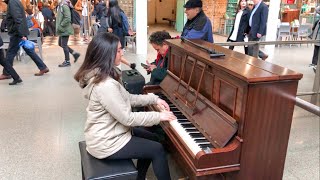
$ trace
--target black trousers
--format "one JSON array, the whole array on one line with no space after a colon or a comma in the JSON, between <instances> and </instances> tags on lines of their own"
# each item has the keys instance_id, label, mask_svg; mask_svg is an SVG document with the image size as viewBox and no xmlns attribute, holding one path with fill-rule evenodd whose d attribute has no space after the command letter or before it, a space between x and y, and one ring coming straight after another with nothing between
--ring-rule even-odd
<instances>
[{"instance_id":1,"label":"black trousers","mask_svg":"<svg viewBox=\"0 0 320 180\"><path fill-rule=\"evenodd\" d=\"M114 154L108 157L108 159L138 159L137 164L138 176L137 180L145 180L146 175L148 168L152 162L153 169L156 176L158 180L170 180L170 174L167 160L165 151L162 145L158 142L154 141L156 139L156 135L142 128L133 128L133 135L130 141L120 150Z\"/></svg>"},{"instance_id":2,"label":"black trousers","mask_svg":"<svg viewBox=\"0 0 320 180\"><path fill-rule=\"evenodd\" d=\"M68 46L68 42L69 36L59 36L58 43L59 46L63 48L64 53L65 57L65 61L70 61L70 58L69 53L73 54L72 53L75 51Z\"/></svg>"},{"instance_id":3,"label":"black trousers","mask_svg":"<svg viewBox=\"0 0 320 180\"><path fill-rule=\"evenodd\" d=\"M3 49L0 49L0 64L4 67L4 71L5 71L10 75L11 75L14 80L16 80L20 79L19 75L17 73L14 68L13 68L9 62L4 59L4 54Z\"/></svg>"},{"instance_id":4,"label":"black trousers","mask_svg":"<svg viewBox=\"0 0 320 180\"><path fill-rule=\"evenodd\" d=\"M249 55L248 54L248 47L244 46L244 50L245 54ZM229 49L232 50L234 49L234 46L229 46ZM239 41L227 40L230 42L237 42Z\"/></svg>"},{"instance_id":5,"label":"black trousers","mask_svg":"<svg viewBox=\"0 0 320 180\"><path fill-rule=\"evenodd\" d=\"M315 44L314 48L314 52L313 55L312 64L313 64L317 65L318 59L319 54L320 46L316 46Z\"/></svg>"},{"instance_id":6,"label":"black trousers","mask_svg":"<svg viewBox=\"0 0 320 180\"><path fill-rule=\"evenodd\" d=\"M20 48L19 44L22 40L21 37L15 36L10 36L10 40L8 49L7 54L6 60L12 67L13 65L14 57L17 55L18 51ZM43 70L47 68L47 67L40 57L38 56L34 50L35 49L27 49L23 47L23 48L26 53L34 62L37 66L39 70ZM9 72L6 72L5 68L3 71L4 76L5 75L9 75Z\"/></svg>"},{"instance_id":7,"label":"black trousers","mask_svg":"<svg viewBox=\"0 0 320 180\"><path fill-rule=\"evenodd\" d=\"M260 50L256 48L258 47L257 46L249 45L248 46L248 55L253 56L253 52L256 51L258 51L258 57L262 58L266 56L266 54ZM258 41L261 39L259 38L253 38L249 36L249 39L247 40L252 41Z\"/></svg>"}]
</instances>

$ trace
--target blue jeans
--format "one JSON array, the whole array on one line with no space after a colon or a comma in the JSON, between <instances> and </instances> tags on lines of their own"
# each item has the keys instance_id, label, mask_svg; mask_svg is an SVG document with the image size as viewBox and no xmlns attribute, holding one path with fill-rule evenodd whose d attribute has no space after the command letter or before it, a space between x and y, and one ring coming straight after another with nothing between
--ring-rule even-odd
<instances>
[{"instance_id":1,"label":"blue jeans","mask_svg":"<svg viewBox=\"0 0 320 180\"><path fill-rule=\"evenodd\" d=\"M15 36L10 36L9 48L8 48L6 60L12 66L13 66L13 62L14 58L17 54L20 47L19 44L22 40L21 37ZM37 66L39 70L43 70L47 68L47 67L41 59L35 52L34 50L30 50L25 48L23 48L26 53L34 62ZM5 75L9 75L9 73L5 71L5 68L3 71L4 76Z\"/></svg>"}]
</instances>

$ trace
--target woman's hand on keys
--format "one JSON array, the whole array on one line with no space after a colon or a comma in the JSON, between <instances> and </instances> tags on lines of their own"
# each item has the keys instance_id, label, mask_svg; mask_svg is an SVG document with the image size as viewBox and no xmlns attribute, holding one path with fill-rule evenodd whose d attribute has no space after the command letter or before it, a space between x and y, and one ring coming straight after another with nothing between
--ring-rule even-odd
<instances>
[{"instance_id":1,"label":"woman's hand on keys","mask_svg":"<svg viewBox=\"0 0 320 180\"><path fill-rule=\"evenodd\" d=\"M175 115L170 111L162 111L164 112L160 112L160 121L169 121L176 120L177 119Z\"/></svg>"}]
</instances>

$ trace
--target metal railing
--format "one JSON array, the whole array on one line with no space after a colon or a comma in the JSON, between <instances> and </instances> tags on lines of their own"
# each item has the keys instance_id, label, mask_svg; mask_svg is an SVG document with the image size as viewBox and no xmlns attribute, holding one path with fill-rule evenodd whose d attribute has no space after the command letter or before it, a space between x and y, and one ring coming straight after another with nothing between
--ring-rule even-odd
<instances>
[{"instance_id":1,"label":"metal railing","mask_svg":"<svg viewBox=\"0 0 320 180\"><path fill-rule=\"evenodd\" d=\"M320 62L320 48L319 50L318 63L318 67L316 70L316 72L313 85L313 92L298 92L296 96L300 96L311 95L311 103L307 101L303 100L299 98L296 98L296 105L302 108L307 111L312 113L318 116L320 116L320 107L313 104L317 104L317 101L320 97L320 70L319 66ZM318 43L318 40L306 40L302 41L260 41L240 42L231 42L219 43L215 43L216 45L225 46L246 46L244 45L253 46L254 53L253 54L254 57L258 57L258 52L260 45L282 45L303 44L307 44Z\"/></svg>"}]
</instances>

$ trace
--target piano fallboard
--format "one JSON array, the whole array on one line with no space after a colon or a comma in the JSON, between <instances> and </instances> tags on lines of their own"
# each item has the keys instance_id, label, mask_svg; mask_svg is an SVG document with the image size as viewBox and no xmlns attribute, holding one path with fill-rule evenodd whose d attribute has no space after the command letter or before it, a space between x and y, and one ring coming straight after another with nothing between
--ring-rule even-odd
<instances>
[{"instance_id":1,"label":"piano fallboard","mask_svg":"<svg viewBox=\"0 0 320 180\"><path fill-rule=\"evenodd\" d=\"M166 133L170 140L170 148L175 155L175 158L179 158L178 162L188 169L190 169L186 172L192 172L189 176L201 176L205 174L207 175L225 172L236 171L240 169L240 159L241 139L238 137L233 137L230 141L225 147L219 148L210 147L210 152L205 149L200 151L194 155L190 149L184 141L172 127L169 122L161 122L160 124L163 129ZM182 106L173 99L168 96L166 92L162 90L160 86L154 86L150 87L145 87L144 89L145 93L153 93L158 94L160 93L166 96L169 100L169 105L172 104L176 107ZM159 111L158 106L148 106L149 110ZM192 121L189 115L186 115L185 112L180 112L190 118L189 120Z\"/></svg>"}]
</instances>

